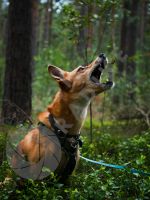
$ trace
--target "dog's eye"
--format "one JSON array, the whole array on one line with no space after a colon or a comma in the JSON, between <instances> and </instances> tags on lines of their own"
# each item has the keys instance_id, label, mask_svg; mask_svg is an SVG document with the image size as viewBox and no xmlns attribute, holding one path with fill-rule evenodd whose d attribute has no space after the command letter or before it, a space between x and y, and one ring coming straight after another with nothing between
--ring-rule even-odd
<instances>
[{"instance_id":1,"label":"dog's eye","mask_svg":"<svg viewBox=\"0 0 150 200\"><path fill-rule=\"evenodd\" d=\"M77 72L79 72L85 70L85 66L82 66L78 68Z\"/></svg>"}]
</instances>

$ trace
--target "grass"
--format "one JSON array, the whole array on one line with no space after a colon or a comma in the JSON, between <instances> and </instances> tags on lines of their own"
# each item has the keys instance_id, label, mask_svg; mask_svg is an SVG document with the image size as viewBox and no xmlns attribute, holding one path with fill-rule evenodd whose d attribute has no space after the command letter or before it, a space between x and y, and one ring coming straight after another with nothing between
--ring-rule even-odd
<instances>
[{"instance_id":1,"label":"grass","mask_svg":"<svg viewBox=\"0 0 150 200\"><path fill-rule=\"evenodd\" d=\"M150 195L150 177L136 174L135 176L127 171L118 170L102 166L89 163L81 159L79 163L78 168L70 178L66 184L59 183L55 178L40 181L25 180L22 186L18 185L18 177L13 173L6 160L4 158L0 170L0 193L1 199L21 199L25 200L30 199L57 200L61 199L76 200L84 200L88 199L103 200L120 200L124 199L133 200L148 200ZM103 127L99 127L99 123L94 121L93 126L93 143L90 143L90 139L87 133L87 130L89 126L89 121L86 121L84 129L82 139L84 143L83 147L81 150L83 156L97 160L103 160L108 163L125 165L129 168L141 169L150 172L150 131L138 132L139 134L132 134L128 137L121 136L125 131L124 129L125 123L123 122L117 124L113 122L104 122ZM0 152L4 151L6 139L6 134L5 134L10 127L3 127L0 131ZM13 177L7 180L6 177Z\"/></svg>"}]
</instances>

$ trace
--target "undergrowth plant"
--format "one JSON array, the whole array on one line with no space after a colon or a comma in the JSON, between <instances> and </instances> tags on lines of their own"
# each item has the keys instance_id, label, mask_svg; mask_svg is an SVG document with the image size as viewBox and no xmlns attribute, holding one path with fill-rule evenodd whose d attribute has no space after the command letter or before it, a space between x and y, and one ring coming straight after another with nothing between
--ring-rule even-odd
<instances>
[{"instance_id":1,"label":"undergrowth plant","mask_svg":"<svg viewBox=\"0 0 150 200\"><path fill-rule=\"evenodd\" d=\"M80 159L78 168L65 184L58 181L54 176L41 181L24 180L22 186L18 180L21 179L13 173L6 160L4 160L0 168L0 195L1 199L41 199L45 200L49 199L62 200L60 199L77 200L75 199L84 200L90 199L101 200L107 199L114 200L128 199L131 200L148 200L150 195L150 176L146 176L137 174L131 174L129 169L133 168L147 172L149 172L150 160L150 133L149 131L138 134L129 138L114 137L114 136L107 132L102 133L96 129L94 132L93 142L91 143L89 138L83 133L82 139L84 144L81 150L82 155L88 158L93 159L98 161L101 160L108 163L124 165L127 167L127 170L118 170L90 163ZM2 148L2 144L0 148Z\"/></svg>"}]
</instances>

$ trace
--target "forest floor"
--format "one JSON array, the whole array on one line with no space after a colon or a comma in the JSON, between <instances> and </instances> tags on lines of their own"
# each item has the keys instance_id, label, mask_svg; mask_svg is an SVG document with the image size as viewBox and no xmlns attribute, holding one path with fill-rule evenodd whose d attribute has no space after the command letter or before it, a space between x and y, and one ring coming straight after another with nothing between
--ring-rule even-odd
<instances>
[{"instance_id":1,"label":"forest floor","mask_svg":"<svg viewBox=\"0 0 150 200\"><path fill-rule=\"evenodd\" d=\"M117 121L113 122L106 122L102 124L95 120L93 122L93 142L90 141L89 126L89 120L87 120L82 133L83 146L81 150L82 156L99 161L99 159L111 164L125 165L128 170L118 170L90 163L80 159L79 164L77 169L65 184L59 183L59 181L53 177L53 182L51 178L41 181L25 180L22 186L18 185L18 181L19 177L15 175L9 166L7 160L5 159L6 135L9 129L10 133L10 127L4 126L0 128L0 156L1 160L0 173L0 199L4 200L9 199L15 199L26 200L30 199L43 200L57 200L61 199L76 200L92 199L99 200L120 200L125 199L132 200L148 200L150 195L150 176L146 176L137 174L131 174L130 169L132 168L145 171L146 172L150 172L150 131L142 131L139 121L121 122ZM15 128L11 128L11 133L15 132ZM10 177L12 178L5 178Z\"/></svg>"}]
</instances>

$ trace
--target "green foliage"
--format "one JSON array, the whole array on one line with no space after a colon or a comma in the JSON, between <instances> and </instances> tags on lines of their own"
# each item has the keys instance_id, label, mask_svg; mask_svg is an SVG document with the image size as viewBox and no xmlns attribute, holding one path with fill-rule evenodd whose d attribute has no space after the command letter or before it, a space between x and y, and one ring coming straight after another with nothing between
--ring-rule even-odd
<instances>
[{"instance_id":1,"label":"green foliage","mask_svg":"<svg viewBox=\"0 0 150 200\"><path fill-rule=\"evenodd\" d=\"M1 162L4 158L5 156L5 152L6 140L7 134L6 130L2 127L0 127L0 164Z\"/></svg>"},{"instance_id":2,"label":"green foliage","mask_svg":"<svg viewBox=\"0 0 150 200\"><path fill-rule=\"evenodd\" d=\"M4 161L0 168L0 193L1 199L11 199L13 196L16 199L46 199L44 200L50 199L57 200L66 199L70 200L81 199L81 200L88 199L93 199L97 200L110 199L121 200L119 199L144 200L149 199L150 191L150 177L139 175L138 174L134 175L127 171L118 170L98 165L92 164L80 159L79 165L77 170L70 178L66 184L61 183L53 176L42 181L24 180L22 184L20 179L13 174L6 161ZM84 142L82 150L82 155L92 159L99 160L103 160L108 163L118 164L127 166L127 169L133 168L149 172L150 160L149 161L150 153L150 132L148 131L140 135L136 135L129 138L123 138L111 135L107 132L101 133L95 130L94 133L94 140L92 144L89 142L89 138L83 134L82 138ZM5 177L12 177L9 179Z\"/></svg>"}]
</instances>

